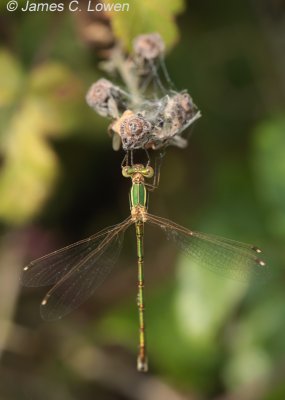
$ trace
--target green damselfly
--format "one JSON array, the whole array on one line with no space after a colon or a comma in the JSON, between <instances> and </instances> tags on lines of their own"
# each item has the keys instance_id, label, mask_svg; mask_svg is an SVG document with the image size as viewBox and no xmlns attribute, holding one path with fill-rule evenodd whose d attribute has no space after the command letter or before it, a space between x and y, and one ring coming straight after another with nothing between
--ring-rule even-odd
<instances>
[{"instance_id":1,"label":"green damselfly","mask_svg":"<svg viewBox=\"0 0 285 400\"><path fill-rule=\"evenodd\" d=\"M122 167L122 173L124 177L131 178L132 182L130 193L130 199L131 215L121 223L103 230L95 235L35 260L23 269L22 282L25 286L37 286L54 285L46 295L41 304L41 315L46 320L53 320L61 318L84 302L106 278L119 256L125 232L131 225L135 225L137 247L138 285L137 303L139 315L139 347L137 365L138 371L147 371L148 367L145 334L144 294L144 223L160 227L166 234L169 239L173 240L182 251L198 264L209 269L238 280L247 280L253 275L265 275L267 270L265 262L258 257L262 250L254 246L223 238L189 230L169 220L148 213L147 184L145 180L153 177L154 172L151 166L138 164Z\"/></svg>"}]
</instances>

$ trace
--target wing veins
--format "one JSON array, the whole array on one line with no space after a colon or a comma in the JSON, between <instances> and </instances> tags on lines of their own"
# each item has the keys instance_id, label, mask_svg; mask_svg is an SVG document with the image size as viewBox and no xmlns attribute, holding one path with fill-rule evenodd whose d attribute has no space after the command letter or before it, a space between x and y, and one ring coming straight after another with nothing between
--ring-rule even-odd
<instances>
[{"instance_id":1,"label":"wing veins","mask_svg":"<svg viewBox=\"0 0 285 400\"><path fill-rule=\"evenodd\" d=\"M90 241L91 242L99 238L105 234L106 234L107 230L113 229L114 230L128 221L129 221L130 217L127 218L127 219L120 223L116 225L106 228L105 228L97 233L87 238L83 239L59 249L47 254L32 261L25 267L24 266L24 271L32 268L37 266L38 263L47 259L52 256L57 255L73 248L81 244L84 244Z\"/></svg>"},{"instance_id":2,"label":"wing veins","mask_svg":"<svg viewBox=\"0 0 285 400\"><path fill-rule=\"evenodd\" d=\"M44 299L43 302L50 297L55 290L68 279L69 279L74 272L83 265L97 253L98 253L98 255L103 252L110 241L117 235L121 232L127 229L131 224L131 218L129 217L118 226L117 225L118 229L114 228L113 231L109 232L107 235L97 247L87 255L69 271L49 290Z\"/></svg>"},{"instance_id":3,"label":"wing veins","mask_svg":"<svg viewBox=\"0 0 285 400\"><path fill-rule=\"evenodd\" d=\"M250 245L240 242L229 239L224 238L213 235L204 234L202 233L189 230L167 219L148 214L148 219L156 224L162 224L166 228L172 229L180 232L190 237L195 237L206 241L212 244L216 244L228 250L233 250L242 254L246 254L251 257L255 260L256 258L256 250L254 250L254 246ZM163 226L160 227L163 229Z\"/></svg>"}]
</instances>

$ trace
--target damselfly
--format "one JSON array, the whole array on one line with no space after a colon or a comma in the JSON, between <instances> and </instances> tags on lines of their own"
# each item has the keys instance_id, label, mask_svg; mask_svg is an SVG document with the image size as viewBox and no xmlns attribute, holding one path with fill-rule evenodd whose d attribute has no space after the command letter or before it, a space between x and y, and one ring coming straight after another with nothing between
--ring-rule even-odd
<instances>
[{"instance_id":1,"label":"damselfly","mask_svg":"<svg viewBox=\"0 0 285 400\"><path fill-rule=\"evenodd\" d=\"M164 218L149 214L147 208L148 201L147 194L148 184L145 180L153 177L154 173L152 166L138 164L122 167L122 173L124 177L131 178L132 184L130 191L130 199L131 215L121 223L103 230L95 235L35 260L23 269L22 281L25 286L37 286L54 285L45 296L41 304L41 315L46 320L54 320L62 317L77 307L93 294L95 290L106 278L119 256L124 238L124 233L131 225L135 225L137 247L138 285L137 301L139 316L139 347L137 365L138 371L147 371L148 367L145 333L144 292L144 224L148 223L161 228L166 234L182 251L198 264L209 269L238 280L248 280L253 274L262 275L266 274L265 262L258 257L262 250L254 246L223 238L189 230Z\"/></svg>"}]
</instances>

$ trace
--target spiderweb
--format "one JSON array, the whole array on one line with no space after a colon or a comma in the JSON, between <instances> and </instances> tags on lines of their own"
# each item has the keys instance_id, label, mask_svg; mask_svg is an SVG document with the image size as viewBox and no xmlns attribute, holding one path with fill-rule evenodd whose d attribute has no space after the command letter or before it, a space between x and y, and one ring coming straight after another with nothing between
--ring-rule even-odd
<instances>
[{"instance_id":1,"label":"spiderweb","mask_svg":"<svg viewBox=\"0 0 285 400\"><path fill-rule=\"evenodd\" d=\"M91 86L86 97L87 102L99 115L112 119L109 130L113 138L113 150L118 150L121 145L126 152L141 149L162 150L171 145L182 148L187 145L187 140L181 134L202 115L187 90L177 91L170 77L164 60L165 50L164 41L158 33L151 33L137 36L133 43L133 53L124 57L118 55L118 48L107 69L117 70L126 86L126 90L105 79L100 79Z\"/></svg>"}]
</instances>

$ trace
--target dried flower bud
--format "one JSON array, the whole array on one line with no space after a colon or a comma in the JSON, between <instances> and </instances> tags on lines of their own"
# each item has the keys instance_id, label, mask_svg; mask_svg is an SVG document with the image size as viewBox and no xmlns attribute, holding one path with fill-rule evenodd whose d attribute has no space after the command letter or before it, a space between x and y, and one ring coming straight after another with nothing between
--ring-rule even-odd
<instances>
[{"instance_id":1,"label":"dried flower bud","mask_svg":"<svg viewBox=\"0 0 285 400\"><path fill-rule=\"evenodd\" d=\"M155 121L153 121L153 129L151 133L150 138L147 144L147 148L157 149L171 145L173 145L181 148L187 146L187 140L181 136L182 132L197 119L201 116L199 111L193 102L191 97L185 90L179 93L175 92L160 99L159 102L158 112L155 117Z\"/></svg>"},{"instance_id":2,"label":"dried flower bud","mask_svg":"<svg viewBox=\"0 0 285 400\"><path fill-rule=\"evenodd\" d=\"M119 114L119 109L123 100L123 93L120 88L114 85L109 81L105 79L100 79L93 84L90 88L86 96L86 100L89 106L95 110L100 116L107 117L118 118Z\"/></svg>"},{"instance_id":3,"label":"dried flower bud","mask_svg":"<svg viewBox=\"0 0 285 400\"><path fill-rule=\"evenodd\" d=\"M163 40L161 36L157 33L146 34L140 35L134 39L133 46L135 54L139 57L146 60L153 60L159 57L164 54L165 49L165 45Z\"/></svg>"},{"instance_id":4,"label":"dried flower bud","mask_svg":"<svg viewBox=\"0 0 285 400\"><path fill-rule=\"evenodd\" d=\"M112 126L112 130L120 135L122 142L123 149L127 151L128 150L144 148L146 144L149 139L149 135L152 130L152 124L148 121L140 114L136 114L129 110L127 110L120 119L115 122Z\"/></svg>"},{"instance_id":5,"label":"dried flower bud","mask_svg":"<svg viewBox=\"0 0 285 400\"><path fill-rule=\"evenodd\" d=\"M188 126L189 121L197 114L198 110L193 102L191 97L188 93L184 91L185 92L178 93L171 97L170 96L164 111L164 116L165 120L168 125L169 135L172 136L176 135L178 132L184 130L186 126Z\"/></svg>"},{"instance_id":6,"label":"dried flower bud","mask_svg":"<svg viewBox=\"0 0 285 400\"><path fill-rule=\"evenodd\" d=\"M192 99L190 95L186 91L182 91L184 92L178 93L175 97L174 95L174 100L180 105L185 112L186 114L186 119L190 119L193 115L197 113L198 110L196 105L194 104Z\"/></svg>"}]
</instances>

